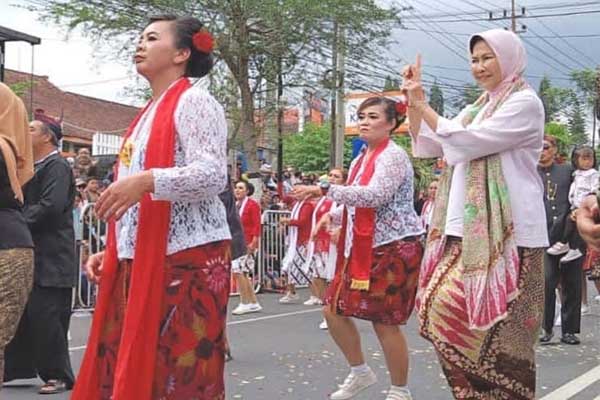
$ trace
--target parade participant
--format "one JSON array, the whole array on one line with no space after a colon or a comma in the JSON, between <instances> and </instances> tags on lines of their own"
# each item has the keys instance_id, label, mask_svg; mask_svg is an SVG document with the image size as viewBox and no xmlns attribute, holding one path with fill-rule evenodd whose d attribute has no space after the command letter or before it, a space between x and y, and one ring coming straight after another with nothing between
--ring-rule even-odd
<instances>
[{"instance_id":1,"label":"parade participant","mask_svg":"<svg viewBox=\"0 0 600 400\"><path fill-rule=\"evenodd\" d=\"M553 329L555 325L555 318L557 299L556 290L560 285L560 293L560 324L562 333L561 340L564 344L578 345L580 341L576 334L580 333L581 318L582 274L583 258L577 258L568 262L560 261L564 258L563 254L552 254L551 247L544 256L544 284L545 285L543 331L539 342L543 344L549 343L554 338ZM555 137L546 135L544 139L543 148L538 167L538 172L543 184L546 221L550 243L556 243L564 237L565 225L569 223L571 208L569 197L573 170L570 165L556 163L557 146Z\"/></svg>"},{"instance_id":2,"label":"parade participant","mask_svg":"<svg viewBox=\"0 0 600 400\"><path fill-rule=\"evenodd\" d=\"M283 297L279 299L280 303L285 304L294 303L300 299L295 289L296 285L302 285L310 283L310 277L305 271L305 265L307 258L308 244L312 227L312 216L314 209L314 204L311 199L303 199L295 202L292 208L290 217L281 217L280 224L284 226L288 225L288 245L285 256L281 265L281 273L286 276L286 291Z\"/></svg>"},{"instance_id":3,"label":"parade participant","mask_svg":"<svg viewBox=\"0 0 600 400\"><path fill-rule=\"evenodd\" d=\"M225 207L227 216L227 221L230 231L232 237L231 242L231 258L234 260L247 254L246 244L238 210L236 204L234 193L231 183L231 178L228 173L226 189L218 195ZM231 361L233 358L231 352L231 347L225 329L224 337L225 361Z\"/></svg>"},{"instance_id":4,"label":"parade participant","mask_svg":"<svg viewBox=\"0 0 600 400\"><path fill-rule=\"evenodd\" d=\"M22 211L24 199L22 188L33 176L33 160L31 138L28 132L27 112L23 103L6 85L0 82L0 220L2 224L0 231L0 389L1 391L4 374L4 350L15 334L32 286L34 267L33 241Z\"/></svg>"},{"instance_id":5,"label":"parade participant","mask_svg":"<svg viewBox=\"0 0 600 400\"><path fill-rule=\"evenodd\" d=\"M148 80L152 91L152 98L132 123L124 139L115 180L102 194L96 206L97 216L110 222L106 251L92 256L86 266L89 279L100 282L99 295L86 352L73 396L73 400L127 400L224 399L224 335L230 277L230 235L225 208L218 196L227 183L226 152L227 125L223 109L211 95L199 85L192 85L190 79L204 77L212 68L212 37L199 20L191 17L159 16L151 19L139 38L134 59L138 73Z\"/></svg>"},{"instance_id":6,"label":"parade participant","mask_svg":"<svg viewBox=\"0 0 600 400\"><path fill-rule=\"evenodd\" d=\"M254 191L253 185L244 181L237 181L234 187L234 194L236 201L236 205L240 218L243 229L247 252L243 255L237 258L232 261L232 271L237 283L237 287L240 294L240 304L231 313L235 315L240 315L248 313L258 312L263 309L258 302L253 286L249 276L254 275L256 250L260 244L261 228L261 209L259 204L255 200L250 197Z\"/></svg>"},{"instance_id":7,"label":"parade participant","mask_svg":"<svg viewBox=\"0 0 600 400\"><path fill-rule=\"evenodd\" d=\"M339 243L338 259L335 277L326 294L324 312L331 335L350 365L351 371L338 390L329 396L334 400L349 399L376 382L376 375L367 365L361 347L360 335L351 317L371 321L384 353L391 381L386 400L404 400L412 398L407 386L408 368L408 351L406 339L399 326L405 324L413 310L420 266L423 252L420 237L424 232L419 218L414 209L413 169L408 155L389 138L405 118L405 104L381 97L372 97L362 103L357 111L360 135L368 144L351 164L347 186L335 185L320 188L311 186L295 188L294 193L300 198L326 191L327 197L345 206L343 228Z\"/></svg>"},{"instance_id":8,"label":"parade participant","mask_svg":"<svg viewBox=\"0 0 600 400\"><path fill-rule=\"evenodd\" d=\"M309 254L312 254L311 263L315 272L312 283L317 293L319 299L323 300L328 283L333 279L335 272L335 267L337 259L337 241L339 237L339 232L341 228L341 218L344 206L324 196L319 201L321 205L317 204L313 213L313 229L311 235L311 242L309 246ZM328 173L325 186L333 184L342 186L345 182L345 176L343 170L335 168ZM324 330L328 329L326 318L319 325L320 329Z\"/></svg>"},{"instance_id":9,"label":"parade participant","mask_svg":"<svg viewBox=\"0 0 600 400\"><path fill-rule=\"evenodd\" d=\"M415 155L423 157L444 157L448 165L440 180L419 283L418 307L421 334L433 344L453 394L456 399L533 399L535 395L535 345L543 307L542 255L548 243L543 204L543 188L536 170L543 140L544 112L541 101L523 79L526 62L525 48L516 34L500 28L473 35L469 41L471 72L484 93L474 104L468 106L452 120L441 117L427 103L421 81L421 64L419 55L416 63L405 68L403 87L408 93L410 130Z\"/></svg>"},{"instance_id":10,"label":"parade participant","mask_svg":"<svg viewBox=\"0 0 600 400\"><path fill-rule=\"evenodd\" d=\"M435 202L435 198L437 191L438 185L439 183L437 179L429 183L427 198L424 203L422 207L420 215L422 219L423 225L427 231L428 230L432 220L433 213Z\"/></svg>"},{"instance_id":11,"label":"parade participant","mask_svg":"<svg viewBox=\"0 0 600 400\"><path fill-rule=\"evenodd\" d=\"M75 253L75 241L73 223L73 208L75 193L75 180L68 162L59 155L58 145L63 136L59 122L44 114L39 114L29 127L32 143L35 174L25 187L24 194L25 199L24 214L34 242L34 257L35 263L34 282L28 302L13 341L6 348L5 379L25 379L39 376L45 383L40 390L40 394L53 394L68 390L73 386L74 376L71 365L67 336L70 324L73 289L77 281L78 268Z\"/></svg>"}]
</instances>

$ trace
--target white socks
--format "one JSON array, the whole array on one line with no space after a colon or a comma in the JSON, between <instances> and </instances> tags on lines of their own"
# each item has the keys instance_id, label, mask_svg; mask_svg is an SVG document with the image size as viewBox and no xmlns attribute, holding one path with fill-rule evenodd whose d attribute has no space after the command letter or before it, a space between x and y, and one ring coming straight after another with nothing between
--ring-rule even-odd
<instances>
[{"instance_id":1,"label":"white socks","mask_svg":"<svg viewBox=\"0 0 600 400\"><path fill-rule=\"evenodd\" d=\"M355 375L363 375L368 373L369 372L369 368L367 364L365 363L362 364L357 366L351 366L351 373L353 373Z\"/></svg>"},{"instance_id":2,"label":"white socks","mask_svg":"<svg viewBox=\"0 0 600 400\"><path fill-rule=\"evenodd\" d=\"M399 394L404 394L411 395L411 393L407 386L402 386L390 385L390 388L388 394L396 393Z\"/></svg>"}]
</instances>

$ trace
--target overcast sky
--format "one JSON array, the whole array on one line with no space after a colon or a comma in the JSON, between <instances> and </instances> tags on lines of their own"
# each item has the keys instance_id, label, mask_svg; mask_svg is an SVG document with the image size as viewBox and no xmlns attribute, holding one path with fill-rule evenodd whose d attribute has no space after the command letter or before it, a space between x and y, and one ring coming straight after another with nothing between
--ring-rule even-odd
<instances>
[{"instance_id":1,"label":"overcast sky","mask_svg":"<svg viewBox=\"0 0 600 400\"><path fill-rule=\"evenodd\" d=\"M502 9L510 6L510 0L478 0L466 1L444 0L412 0L401 2L415 9L403 12L405 29L394 34L396 43L390 50L397 57L411 61L417 52L422 53L427 79L432 80L434 75L443 85L454 86L471 81L466 58L466 43L469 34L495 27L510 25L510 21L463 21L467 19L485 18L488 10L500 18ZM65 40L65 33L58 27L38 22L35 14L11 5L20 3L14 0L0 0L0 25L28 33L42 38L42 45L35 47L34 73L49 76L51 81L62 89L111 100L125 102L132 101L124 96L123 87L132 83L134 74L130 60L125 60L120 64L105 58L94 57L94 51L89 41L75 31ZM575 68L594 67L600 64L600 14L590 14L540 18L524 18L518 23L527 25L528 31L522 34L529 54L529 66L527 71L531 84L537 88L540 76L548 74L555 85L568 85L568 71ZM533 0L519 2L519 6L525 6L529 16L600 10L600 1ZM29 45L8 43L6 67L27 71L31 69L31 49ZM443 89L446 98L457 94L457 89L448 87ZM582 35L586 37L556 38L556 34L569 36ZM444 17L448 14L458 15ZM424 15L431 17L423 19Z\"/></svg>"}]
</instances>

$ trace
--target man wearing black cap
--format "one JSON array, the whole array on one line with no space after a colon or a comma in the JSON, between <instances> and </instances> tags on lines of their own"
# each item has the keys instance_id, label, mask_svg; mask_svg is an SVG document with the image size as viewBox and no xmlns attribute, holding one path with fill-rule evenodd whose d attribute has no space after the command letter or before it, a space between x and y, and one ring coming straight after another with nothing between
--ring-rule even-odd
<instances>
[{"instance_id":1,"label":"man wearing black cap","mask_svg":"<svg viewBox=\"0 0 600 400\"><path fill-rule=\"evenodd\" d=\"M46 382L40 390L41 394L59 393L73 387L74 378L69 355L67 334L70 322L72 291L76 281L77 267L76 261L72 213L75 191L74 178L68 162L59 155L58 144L62 137L61 125L46 115L36 115L36 119L30 125L35 164L35 177L25 186L25 203L24 214L33 237L35 253L34 285L16 335L6 350L5 380L34 378L38 376Z\"/></svg>"}]
</instances>

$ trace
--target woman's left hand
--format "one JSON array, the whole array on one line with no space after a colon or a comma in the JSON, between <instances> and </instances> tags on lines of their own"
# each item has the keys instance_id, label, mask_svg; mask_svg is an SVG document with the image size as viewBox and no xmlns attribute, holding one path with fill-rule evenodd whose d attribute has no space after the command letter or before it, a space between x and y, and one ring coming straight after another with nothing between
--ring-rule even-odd
<instances>
[{"instance_id":1,"label":"woman's left hand","mask_svg":"<svg viewBox=\"0 0 600 400\"><path fill-rule=\"evenodd\" d=\"M322 195L322 191L319 186L311 185L295 185L291 193L291 196L298 200L304 200L310 197L318 197Z\"/></svg>"},{"instance_id":2,"label":"woman's left hand","mask_svg":"<svg viewBox=\"0 0 600 400\"><path fill-rule=\"evenodd\" d=\"M402 74L403 80L401 89L408 93L409 100L416 101L425 99L424 90L422 86L421 77L421 58L420 54L417 54L415 64L411 64L404 67Z\"/></svg>"},{"instance_id":3,"label":"woman's left hand","mask_svg":"<svg viewBox=\"0 0 600 400\"><path fill-rule=\"evenodd\" d=\"M141 200L144 194L154 191L154 179L151 171L146 171L121 179L113 183L104 191L95 205L96 213L99 218L106 221L113 218L118 221L128 209Z\"/></svg>"}]
</instances>

